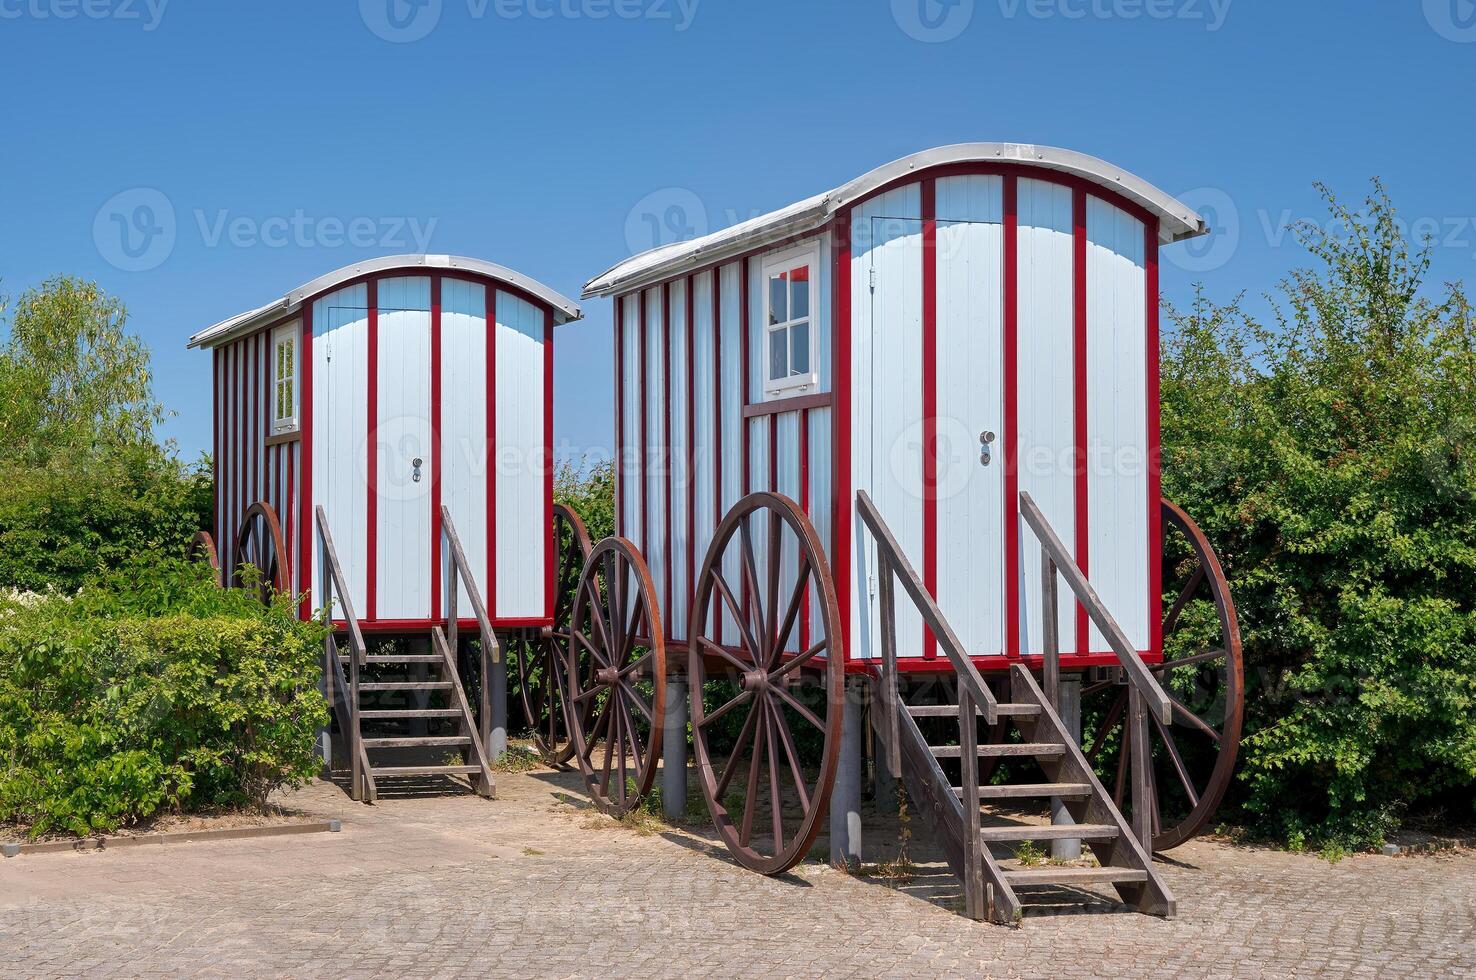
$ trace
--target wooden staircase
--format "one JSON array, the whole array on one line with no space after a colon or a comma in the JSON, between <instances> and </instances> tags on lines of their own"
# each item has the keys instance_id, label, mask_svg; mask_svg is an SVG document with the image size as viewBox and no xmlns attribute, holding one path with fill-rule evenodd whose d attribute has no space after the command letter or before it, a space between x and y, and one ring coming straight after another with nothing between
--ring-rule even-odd
<instances>
[{"instance_id":1,"label":"wooden staircase","mask_svg":"<svg viewBox=\"0 0 1476 980\"><path fill-rule=\"evenodd\" d=\"M885 751L884 765L899 779L963 885L967 916L1012 925L1023 917L1024 899L1037 886L1055 886L1052 905L1060 905L1060 889L1109 884L1125 904L1138 911L1171 918L1176 903L1142 846L1031 672L1020 662L1009 665L1010 702L1000 702L975 667L868 496L858 494L858 511L878 543L883 665L877 679L879 699L872 718ZM906 704L901 697L896 662L895 585L899 581L958 673L957 704ZM1027 842L1080 839L1096 859L1097 866L1026 865L1007 856ZM1035 800L1048 821L1052 799L1061 800L1073 824L1024 822L1016 818L1021 806ZM979 768L983 761L1005 762L1011 774L1028 769L1031 780L995 784ZM1004 738L980 742L980 722L1004 731ZM1007 818L986 808L1009 806ZM1134 702L1140 714L1151 692ZM1008 739L1012 728L1021 741ZM1054 561L1045 567L1054 576Z\"/></svg>"},{"instance_id":2,"label":"wooden staircase","mask_svg":"<svg viewBox=\"0 0 1476 980\"><path fill-rule=\"evenodd\" d=\"M484 734L479 729L458 673L454 645L438 625L430 630L430 653L391 650L369 654L353 608L322 506L316 511L324 612L332 621L335 607L341 614L345 629L330 633L325 641L330 704L348 747L351 766L350 794L354 800L377 801L381 780L433 776L465 776L479 796L495 797L495 783L486 751ZM497 649L474 583L468 578L467 585L477 616L484 624L482 639L484 663ZM423 757L438 750L462 755L461 762L426 762ZM466 564L452 530L453 564ZM445 726L454 730L430 734L431 729ZM360 677L366 670L374 676L369 681ZM450 623L456 623L453 599ZM454 591L457 585L454 575L450 584ZM488 716L484 697L483 718Z\"/></svg>"}]
</instances>

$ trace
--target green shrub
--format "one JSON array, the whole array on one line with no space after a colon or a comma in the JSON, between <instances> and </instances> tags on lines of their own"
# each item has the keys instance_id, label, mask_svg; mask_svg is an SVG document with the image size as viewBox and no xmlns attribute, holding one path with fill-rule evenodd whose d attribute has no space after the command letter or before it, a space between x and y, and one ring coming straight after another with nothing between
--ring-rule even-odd
<instances>
[{"instance_id":1,"label":"green shrub","mask_svg":"<svg viewBox=\"0 0 1476 980\"><path fill-rule=\"evenodd\" d=\"M1378 843L1411 808L1457 805L1469 820L1476 769L1476 379L1476 337L1470 308L1458 285L1433 300L1423 295L1429 247L1411 256L1381 185L1358 212L1327 198L1340 235L1307 224L1298 234L1321 268L1296 272L1282 286L1274 328L1259 324L1236 304L1220 308L1201 297L1190 311L1174 313L1162 360L1164 492L1201 523L1224 561L1240 616L1247 660L1248 710L1237 800L1254 830L1298 846L1359 848Z\"/></svg>"},{"instance_id":2,"label":"green shrub","mask_svg":"<svg viewBox=\"0 0 1476 980\"><path fill-rule=\"evenodd\" d=\"M317 729L327 722L327 707L319 691L321 626L297 621L286 596L266 609L242 591L216 590L203 567L176 559L130 562L72 596L61 594L7 600L0 616L0 820L27 826L34 835L59 829L78 834L111 830L159 812L263 804L273 788L304 783L318 771L313 746Z\"/></svg>"},{"instance_id":3,"label":"green shrub","mask_svg":"<svg viewBox=\"0 0 1476 980\"><path fill-rule=\"evenodd\" d=\"M0 586L38 592L54 587L73 591L102 572L124 565L141 554L180 555L196 530L209 525L212 491L208 465L184 467L155 445L149 444L108 450L77 465L63 458L43 463L0 459Z\"/></svg>"}]
</instances>

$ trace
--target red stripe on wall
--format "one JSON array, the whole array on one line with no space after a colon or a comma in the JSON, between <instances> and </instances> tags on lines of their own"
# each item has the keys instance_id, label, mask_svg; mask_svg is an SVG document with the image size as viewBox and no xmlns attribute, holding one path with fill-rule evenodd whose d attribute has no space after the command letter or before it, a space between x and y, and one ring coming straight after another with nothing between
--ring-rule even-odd
<instances>
[{"instance_id":1,"label":"red stripe on wall","mask_svg":"<svg viewBox=\"0 0 1476 980\"><path fill-rule=\"evenodd\" d=\"M1004 384L1005 518L1006 654L1011 658L1020 658L1020 576L1018 440L1018 180L1013 174L1004 177L1004 276L1005 282L1003 364Z\"/></svg>"},{"instance_id":2,"label":"red stripe on wall","mask_svg":"<svg viewBox=\"0 0 1476 980\"><path fill-rule=\"evenodd\" d=\"M936 181L928 178L921 183L922 253L922 380L921 390L923 526L923 575L925 588L936 599L938 594L937 411L937 253ZM922 628L924 659L937 659L936 637L925 624Z\"/></svg>"},{"instance_id":3,"label":"red stripe on wall","mask_svg":"<svg viewBox=\"0 0 1476 980\"><path fill-rule=\"evenodd\" d=\"M1075 558L1083 573L1089 573L1089 512L1087 456L1088 446L1088 400L1087 227L1087 198L1084 189L1077 187L1073 195L1073 280L1074 284L1073 369L1073 462L1075 525ZM1075 602L1075 653L1089 652L1089 620L1085 607Z\"/></svg>"},{"instance_id":4,"label":"red stripe on wall","mask_svg":"<svg viewBox=\"0 0 1476 980\"><path fill-rule=\"evenodd\" d=\"M431 466L430 565L430 618L439 619L444 613L441 593L442 583L441 553L442 523L441 515L442 493L442 382L441 371L442 349L442 280L441 275L432 275L430 285L431 324L430 355L431 444L429 453ZM493 398L490 391L486 397Z\"/></svg>"},{"instance_id":5,"label":"red stripe on wall","mask_svg":"<svg viewBox=\"0 0 1476 980\"><path fill-rule=\"evenodd\" d=\"M831 567L838 588L837 601L842 633L842 638L831 638L832 643L841 642L848 660L852 649L850 612L853 586L850 567L851 553L852 490L851 475L851 342L852 330L850 214L849 208L837 214L833 224L832 308L834 312L832 332L834 398L831 413L832 428L833 538Z\"/></svg>"},{"instance_id":6,"label":"red stripe on wall","mask_svg":"<svg viewBox=\"0 0 1476 980\"><path fill-rule=\"evenodd\" d=\"M1161 516L1159 332L1160 326L1159 287L1159 238L1157 221L1145 223L1145 257L1147 341L1147 388L1148 546L1150 651L1157 656L1162 654Z\"/></svg>"},{"instance_id":7,"label":"red stripe on wall","mask_svg":"<svg viewBox=\"0 0 1476 980\"><path fill-rule=\"evenodd\" d=\"M670 355L672 338L670 282L662 286L663 321L662 338L663 411L664 415L661 449L664 473L663 487L664 499L663 528L663 585L664 605L668 615L664 617L668 638L673 638L672 593L672 569L674 553L674 544L672 532L671 507L673 493L671 411L671 386Z\"/></svg>"},{"instance_id":8,"label":"red stripe on wall","mask_svg":"<svg viewBox=\"0 0 1476 980\"><path fill-rule=\"evenodd\" d=\"M624 308L627 297L621 296L615 299L613 327L615 370L615 471L616 491L615 522L617 535L628 537L629 533L625 519L625 503L627 492L625 484L626 470L624 455L624 378L625 374L624 353Z\"/></svg>"},{"instance_id":9,"label":"red stripe on wall","mask_svg":"<svg viewBox=\"0 0 1476 980\"><path fill-rule=\"evenodd\" d=\"M378 281L372 278L367 284L367 369L366 460L367 476L366 536L366 595L364 617L370 620L377 620L377 536L378 464L379 450L377 436L378 386Z\"/></svg>"},{"instance_id":10,"label":"red stripe on wall","mask_svg":"<svg viewBox=\"0 0 1476 980\"><path fill-rule=\"evenodd\" d=\"M553 450L554 433L553 426L554 392L554 316L551 308L545 310L543 365L544 463L545 507L544 525L546 537L545 544L545 615L551 619L555 613L554 603L555 581L555 550L556 542L553 536L554 463Z\"/></svg>"},{"instance_id":11,"label":"red stripe on wall","mask_svg":"<svg viewBox=\"0 0 1476 980\"><path fill-rule=\"evenodd\" d=\"M693 276L687 276L685 290L686 420L686 466L684 476L686 487L686 576L684 600L687 604L687 638L691 637L693 631L691 602L695 589L695 451L695 358L694 339L695 335L694 316L695 307L694 288L695 282Z\"/></svg>"},{"instance_id":12,"label":"red stripe on wall","mask_svg":"<svg viewBox=\"0 0 1476 980\"><path fill-rule=\"evenodd\" d=\"M313 392L313 358L312 354L313 310L310 303L304 303L302 314L302 339L298 356L301 367L301 389L299 395L301 419L301 437L298 463L301 468L300 534L299 545L301 575L298 588L304 593L298 613L305 619L312 613L312 591L314 584L310 578L312 550L316 535L313 517L312 482Z\"/></svg>"}]
</instances>

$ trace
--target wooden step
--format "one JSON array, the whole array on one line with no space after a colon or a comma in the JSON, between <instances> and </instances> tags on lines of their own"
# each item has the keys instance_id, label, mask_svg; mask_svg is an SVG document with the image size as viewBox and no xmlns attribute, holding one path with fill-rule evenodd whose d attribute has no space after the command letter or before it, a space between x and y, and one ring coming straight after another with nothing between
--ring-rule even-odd
<instances>
[{"instance_id":1,"label":"wooden step","mask_svg":"<svg viewBox=\"0 0 1476 980\"><path fill-rule=\"evenodd\" d=\"M461 735L459 736L419 736L397 737L380 737L362 738L362 744L367 748L387 748L434 747L441 746L454 747L471 745L470 736Z\"/></svg>"},{"instance_id":2,"label":"wooden step","mask_svg":"<svg viewBox=\"0 0 1476 980\"><path fill-rule=\"evenodd\" d=\"M374 777L389 776L457 774L478 774L482 771L479 765L440 765L437 766L377 767L371 767L369 771Z\"/></svg>"},{"instance_id":3,"label":"wooden step","mask_svg":"<svg viewBox=\"0 0 1476 980\"><path fill-rule=\"evenodd\" d=\"M1039 784L1010 784L983 786L978 788L978 795L981 800L1013 799L1059 797L1065 799L1088 798L1091 794L1090 784L1078 783L1041 783ZM954 794L962 798L963 787L953 787Z\"/></svg>"},{"instance_id":4,"label":"wooden step","mask_svg":"<svg viewBox=\"0 0 1476 980\"><path fill-rule=\"evenodd\" d=\"M1146 882L1148 877L1145 870L1113 867L1099 868L1083 868L1046 866L1035 870L1005 870L1004 875L1005 881L1013 887L1025 885L1074 885L1104 883L1113 884Z\"/></svg>"},{"instance_id":5,"label":"wooden step","mask_svg":"<svg viewBox=\"0 0 1476 980\"><path fill-rule=\"evenodd\" d=\"M1061 757L1064 753L1064 747L1058 744L1044 743L1001 743L989 745L979 745L976 750L979 757ZM936 758L960 758L961 746L930 746L930 750Z\"/></svg>"},{"instance_id":6,"label":"wooden step","mask_svg":"<svg viewBox=\"0 0 1476 980\"><path fill-rule=\"evenodd\" d=\"M359 715L362 720L383 720L429 718L461 718L461 711L455 707L449 709L390 709L360 710Z\"/></svg>"},{"instance_id":7,"label":"wooden step","mask_svg":"<svg viewBox=\"0 0 1476 980\"><path fill-rule=\"evenodd\" d=\"M444 663L444 657L437 655L407 655L391 654L389 655L369 655L361 660L360 664L408 664L423 663L427 664ZM350 657L346 655L340 655L340 661L346 665L350 662Z\"/></svg>"},{"instance_id":8,"label":"wooden step","mask_svg":"<svg viewBox=\"0 0 1476 980\"><path fill-rule=\"evenodd\" d=\"M1120 834L1116 826L1099 824L1080 824L1058 825L986 827L980 830L980 839L986 843L997 843L1064 839L1109 840L1117 838Z\"/></svg>"},{"instance_id":9,"label":"wooden step","mask_svg":"<svg viewBox=\"0 0 1476 980\"><path fill-rule=\"evenodd\" d=\"M956 717L959 713L959 705L909 705L905 708L912 717ZM1039 714L1040 706L1032 704L1006 704L1002 703L997 705L997 713L1001 716L1034 716Z\"/></svg>"},{"instance_id":10,"label":"wooden step","mask_svg":"<svg viewBox=\"0 0 1476 980\"><path fill-rule=\"evenodd\" d=\"M372 682L359 684L359 690L373 692L404 691L424 691L451 690L455 685L449 681L411 681L407 682Z\"/></svg>"}]
</instances>

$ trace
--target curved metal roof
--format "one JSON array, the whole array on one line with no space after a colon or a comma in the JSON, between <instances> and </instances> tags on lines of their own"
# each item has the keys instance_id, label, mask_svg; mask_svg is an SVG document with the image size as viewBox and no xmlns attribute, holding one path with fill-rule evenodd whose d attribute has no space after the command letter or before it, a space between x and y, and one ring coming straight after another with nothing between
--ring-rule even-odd
<instances>
[{"instance_id":1,"label":"curved metal roof","mask_svg":"<svg viewBox=\"0 0 1476 980\"><path fill-rule=\"evenodd\" d=\"M1108 189L1149 211L1160 219L1160 239L1166 244L1200 236L1210 231L1202 218L1186 205L1129 172L1088 155L1058 148L1023 144L982 142L951 145L927 150L887 163L833 190L708 235L644 252L618 264L585 284L582 297L610 296L662 280L690 269L741 254L766 241L776 242L821 228L838 211L908 173L942 165L962 163L1006 163L1062 172Z\"/></svg>"},{"instance_id":2,"label":"curved metal roof","mask_svg":"<svg viewBox=\"0 0 1476 980\"><path fill-rule=\"evenodd\" d=\"M582 319L582 312L577 304L543 284L501 265L473 258L445 255L394 255L368 260L348 265L306 283L267 305L238 314L198 332L189 339L189 348L210 348L259 328L273 321L296 313L304 301L331 290L344 283L369 274L401 270L441 269L474 273L507 283L534 297L552 308L556 325Z\"/></svg>"}]
</instances>

